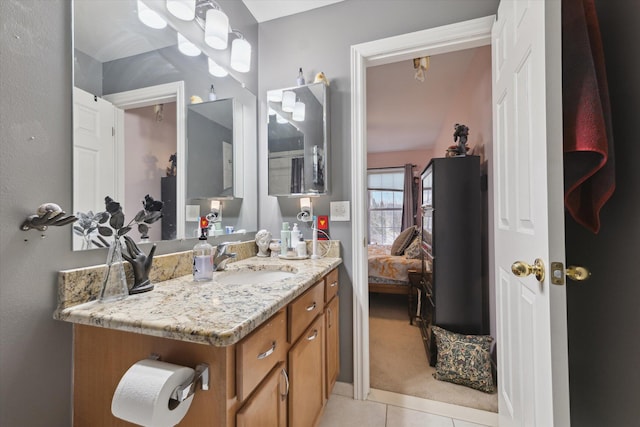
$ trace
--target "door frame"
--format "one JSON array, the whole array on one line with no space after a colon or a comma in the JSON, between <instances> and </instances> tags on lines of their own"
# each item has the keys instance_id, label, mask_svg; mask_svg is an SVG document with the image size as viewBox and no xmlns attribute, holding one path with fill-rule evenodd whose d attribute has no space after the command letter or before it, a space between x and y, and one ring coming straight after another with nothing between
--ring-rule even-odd
<instances>
[{"instance_id":1,"label":"door frame","mask_svg":"<svg viewBox=\"0 0 640 427\"><path fill-rule=\"evenodd\" d=\"M366 68L405 60L483 46L491 44L491 30L495 20L495 15L485 17L377 40L351 46L351 160L353 207L352 236L353 248L353 367L354 400L366 400L370 391L368 282L367 277L367 217L366 186L367 179L366 104ZM492 255L489 262L493 263Z\"/></svg>"},{"instance_id":2,"label":"door frame","mask_svg":"<svg viewBox=\"0 0 640 427\"><path fill-rule=\"evenodd\" d=\"M176 228L176 238L181 239L185 238L185 216L186 190L186 134L185 89L184 81L178 81L106 95L103 97L117 108L115 116L115 139L118 170L124 171L124 111L129 109L145 107L162 103L176 102L176 136L177 168L179 172L176 177ZM120 179L118 183L118 193L124 196L124 180Z\"/></svg>"}]
</instances>

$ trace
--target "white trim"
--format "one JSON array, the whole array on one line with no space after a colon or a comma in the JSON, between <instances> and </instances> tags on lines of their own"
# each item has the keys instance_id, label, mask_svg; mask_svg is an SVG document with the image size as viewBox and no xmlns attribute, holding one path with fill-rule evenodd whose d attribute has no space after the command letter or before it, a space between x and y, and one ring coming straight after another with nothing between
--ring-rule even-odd
<instances>
[{"instance_id":1,"label":"white trim","mask_svg":"<svg viewBox=\"0 0 640 427\"><path fill-rule=\"evenodd\" d=\"M185 134L186 118L184 81L179 81L159 85L112 94L103 97L117 107L116 114L116 143L117 147L123 147L124 143L124 110L143 107L168 102L176 101L176 137L177 167L178 173L176 179L176 236L179 240L185 237L185 221L186 163L186 139ZM117 169L124 170L124 154L122 149L118 148L116 154L118 162ZM124 183L122 179L116 183L121 198L124 193Z\"/></svg>"},{"instance_id":2,"label":"white trim","mask_svg":"<svg viewBox=\"0 0 640 427\"><path fill-rule=\"evenodd\" d=\"M366 237L367 218L366 201L367 144L366 139L366 67L395 62L419 56L425 56L471 48L491 44L491 29L495 20L495 15L481 18L351 46L351 160L353 207L352 235L353 249L353 315L354 399L361 400L366 399L370 391L369 352L368 285L367 278Z\"/></svg>"}]
</instances>

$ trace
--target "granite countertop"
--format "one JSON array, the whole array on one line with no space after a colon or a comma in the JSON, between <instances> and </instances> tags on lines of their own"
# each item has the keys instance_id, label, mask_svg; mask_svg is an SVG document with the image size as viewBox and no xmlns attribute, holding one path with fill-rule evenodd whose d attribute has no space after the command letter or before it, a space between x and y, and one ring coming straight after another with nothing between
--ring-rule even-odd
<instances>
[{"instance_id":1,"label":"granite countertop","mask_svg":"<svg viewBox=\"0 0 640 427\"><path fill-rule=\"evenodd\" d=\"M214 280L210 282L193 282L191 274L155 283L155 289L150 292L129 296L123 300L105 303L93 301L67 307L59 307L54 315L55 319L81 324L108 328L216 346L228 346L237 342L314 284L327 273L342 263L341 258L323 258L316 260L287 260L275 258L251 257L229 264L225 271L214 273ZM268 283L223 284L215 280L231 271L240 269L259 270L281 270L297 273L285 279Z\"/></svg>"}]
</instances>

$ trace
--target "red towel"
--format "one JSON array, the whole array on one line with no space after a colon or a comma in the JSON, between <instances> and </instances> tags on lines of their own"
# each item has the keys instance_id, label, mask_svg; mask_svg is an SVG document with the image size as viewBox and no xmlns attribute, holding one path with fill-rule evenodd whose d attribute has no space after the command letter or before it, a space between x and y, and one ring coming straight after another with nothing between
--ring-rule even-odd
<instances>
[{"instance_id":1,"label":"red towel","mask_svg":"<svg viewBox=\"0 0 640 427\"><path fill-rule=\"evenodd\" d=\"M600 227L600 210L613 193L615 187L614 151L608 88L602 44L594 0L562 0L562 48L564 144L565 205L575 221L597 234Z\"/></svg>"}]
</instances>

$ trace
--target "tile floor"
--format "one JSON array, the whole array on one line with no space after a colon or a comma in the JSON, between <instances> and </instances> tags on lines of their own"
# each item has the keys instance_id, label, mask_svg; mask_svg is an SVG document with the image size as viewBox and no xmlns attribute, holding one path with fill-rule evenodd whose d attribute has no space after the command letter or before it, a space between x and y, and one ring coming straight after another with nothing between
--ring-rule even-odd
<instances>
[{"instance_id":1,"label":"tile floor","mask_svg":"<svg viewBox=\"0 0 640 427\"><path fill-rule=\"evenodd\" d=\"M484 425L433 414L417 410L404 408L394 405L370 401L356 401L351 398L336 394L332 394L328 402L321 420L319 427L350 427L354 426L373 427L485 427Z\"/></svg>"}]
</instances>

